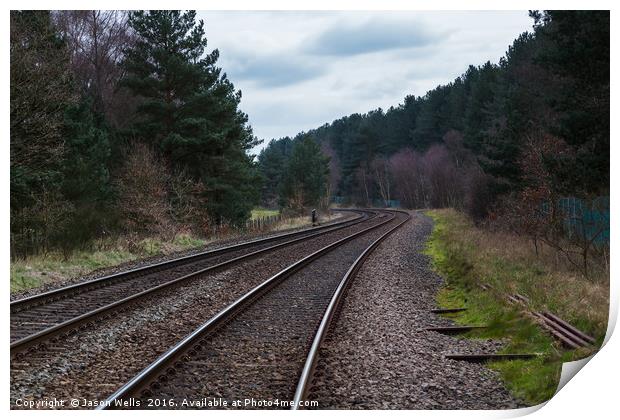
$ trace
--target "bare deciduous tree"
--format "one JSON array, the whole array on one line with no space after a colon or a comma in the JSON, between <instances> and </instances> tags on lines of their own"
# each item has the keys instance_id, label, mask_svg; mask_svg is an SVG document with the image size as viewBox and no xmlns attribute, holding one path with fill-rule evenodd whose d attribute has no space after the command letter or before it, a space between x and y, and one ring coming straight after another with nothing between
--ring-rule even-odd
<instances>
[{"instance_id":1,"label":"bare deciduous tree","mask_svg":"<svg viewBox=\"0 0 620 420\"><path fill-rule=\"evenodd\" d=\"M329 173L327 187L326 198L327 202L322 206L326 208L329 204L329 200L336 192L341 179L341 175L340 164L338 157L336 153L329 143L321 143L321 150L324 155L330 158L329 165Z\"/></svg>"},{"instance_id":2,"label":"bare deciduous tree","mask_svg":"<svg viewBox=\"0 0 620 420\"><path fill-rule=\"evenodd\" d=\"M74 103L77 99L71 89L71 75L67 68L68 56L58 41L54 28L49 21L49 17L45 12L33 11L23 12L14 10L11 14L10 37L10 152L11 166L36 170L57 164L62 157L64 146L62 135L64 112L68 104Z\"/></svg>"},{"instance_id":3,"label":"bare deciduous tree","mask_svg":"<svg viewBox=\"0 0 620 420\"><path fill-rule=\"evenodd\" d=\"M403 206L413 208L433 207L437 208L444 207L464 208L468 206L468 200L472 193L477 193L473 187L472 183L481 182L480 187L485 187L483 174L471 154L462 147L462 137L456 132L452 132L448 140L448 146L438 144L432 145L423 155L411 149L403 149L391 157L388 164L390 175L393 180L396 196L400 199Z\"/></svg>"},{"instance_id":4,"label":"bare deciduous tree","mask_svg":"<svg viewBox=\"0 0 620 420\"><path fill-rule=\"evenodd\" d=\"M71 57L71 68L84 91L94 98L94 110L105 114L110 121L118 125L127 115L127 107L134 102L126 92L118 88L118 82L122 76L122 67L118 65L123 58L124 50L130 46L133 40L127 21L126 11L79 10L54 12L54 20L68 47Z\"/></svg>"},{"instance_id":5,"label":"bare deciduous tree","mask_svg":"<svg viewBox=\"0 0 620 420\"><path fill-rule=\"evenodd\" d=\"M391 199L390 188L391 184L389 167L387 158L382 157L376 157L371 163L371 168L374 178L375 182L379 189L380 194L384 204L386 207Z\"/></svg>"},{"instance_id":6,"label":"bare deciduous tree","mask_svg":"<svg viewBox=\"0 0 620 420\"><path fill-rule=\"evenodd\" d=\"M410 208L422 208L429 206L429 196L430 190L428 176L424 163L424 158L417 152L411 149L404 149L391 157L390 162L390 170L396 187L396 191L404 206Z\"/></svg>"},{"instance_id":7,"label":"bare deciduous tree","mask_svg":"<svg viewBox=\"0 0 620 420\"><path fill-rule=\"evenodd\" d=\"M358 168L355 173L355 179L361 193L361 200L364 206L371 206L370 189L371 182L369 170L362 164Z\"/></svg>"},{"instance_id":8,"label":"bare deciduous tree","mask_svg":"<svg viewBox=\"0 0 620 420\"><path fill-rule=\"evenodd\" d=\"M544 132L531 132L527 138L528 143L520 163L525 174L528 186L516 194L504 200L501 210L501 216L505 225L517 234L530 237L538 254L540 246L546 245L565 257L567 261L581 270L586 277L589 275L591 259L596 250L595 245L607 227L605 223L592 224L585 215L593 209L605 216L607 209L597 209L594 203L588 204L589 200L579 200L579 205L566 208L566 202L556 185L562 181L556 181L554 171L547 165L549 155L567 161L574 159L573 151L563 140Z\"/></svg>"}]
</instances>

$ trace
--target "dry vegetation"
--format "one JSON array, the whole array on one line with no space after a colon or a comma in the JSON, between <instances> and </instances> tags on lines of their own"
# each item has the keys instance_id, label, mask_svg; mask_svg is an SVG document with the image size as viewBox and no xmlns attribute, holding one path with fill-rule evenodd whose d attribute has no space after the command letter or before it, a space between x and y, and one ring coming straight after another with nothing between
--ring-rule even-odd
<instances>
[{"instance_id":1,"label":"dry vegetation","mask_svg":"<svg viewBox=\"0 0 620 420\"><path fill-rule=\"evenodd\" d=\"M535 353L540 355L534 359L492 363L488 365L500 373L506 385L516 397L531 405L544 402L555 394L563 363L588 356L593 349L566 350L531 319L524 315L520 307L507 304L506 294L520 293L530 298L530 309L538 311L547 309L586 332L596 337L600 345L605 334L608 314L609 275L605 261L591 259L592 267L587 278L578 267L568 262L562 253L549 246L536 249L525 237L473 225L465 215L454 210L443 209L428 212L436 223L427 248L436 270L448 281L437 297L439 307L467 307L468 311L448 316L460 325L487 325L486 329L466 334L472 339L502 339L505 344L502 353ZM484 290L479 286L486 283L492 286L491 290Z\"/></svg>"},{"instance_id":2,"label":"dry vegetation","mask_svg":"<svg viewBox=\"0 0 620 420\"><path fill-rule=\"evenodd\" d=\"M532 309L540 310L547 309L600 339L604 337L608 318L609 298L609 270L604 260L593 260L593 267L588 279L579 269L567 262L563 256L551 247L539 244L538 255L531 241L509 233L476 227L463 215L453 210L436 210L431 213L437 219L449 225L450 229L444 232L452 243L453 252L461 252L470 263L480 283L488 283L500 292L522 294L530 298Z\"/></svg>"},{"instance_id":3,"label":"dry vegetation","mask_svg":"<svg viewBox=\"0 0 620 420\"><path fill-rule=\"evenodd\" d=\"M306 215L297 217L286 217L279 219L273 224L266 224L256 228L238 229L228 226L223 226L199 236L187 231L170 230L174 234L151 232L139 234L135 232L129 234L92 241L88 247L68 253L49 251L11 260L11 292L17 292L85 275L97 270L152 256L169 254L197 247L201 247L218 240L228 240L272 232L310 227L310 218ZM325 223L342 216L338 214L332 215L328 213L321 215L321 222ZM275 212L257 208L253 213L259 218ZM151 216L160 214L156 207L148 207L152 212L143 211L142 216Z\"/></svg>"}]
</instances>

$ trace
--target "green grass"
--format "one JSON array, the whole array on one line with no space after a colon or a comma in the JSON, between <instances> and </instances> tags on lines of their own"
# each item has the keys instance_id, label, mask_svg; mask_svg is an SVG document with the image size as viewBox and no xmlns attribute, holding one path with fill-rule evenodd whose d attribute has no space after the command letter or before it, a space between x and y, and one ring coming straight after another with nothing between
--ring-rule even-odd
<instances>
[{"instance_id":1,"label":"green grass","mask_svg":"<svg viewBox=\"0 0 620 420\"><path fill-rule=\"evenodd\" d=\"M40 286L45 283L55 282L60 280L85 274L100 268L117 265L137 258L141 255L123 249L111 249L113 250L89 251L75 251L67 260L60 254L52 253L34 256L11 262L11 292L14 292Z\"/></svg>"},{"instance_id":2,"label":"green grass","mask_svg":"<svg viewBox=\"0 0 620 420\"><path fill-rule=\"evenodd\" d=\"M279 214L279 210L273 210L262 208L259 207L252 210L251 214L251 218L252 220L271 216L276 216Z\"/></svg>"},{"instance_id":3,"label":"green grass","mask_svg":"<svg viewBox=\"0 0 620 420\"><path fill-rule=\"evenodd\" d=\"M130 246L125 240L118 240L111 243L99 243L94 245L95 249L75 251L67 259L60 253L49 253L12 261L10 268L11 293L86 274L98 269L117 265L126 262L159 254L179 251L204 245L207 241L193 237L187 234L176 235L173 241L168 242L154 238L145 238Z\"/></svg>"},{"instance_id":4,"label":"green grass","mask_svg":"<svg viewBox=\"0 0 620 420\"><path fill-rule=\"evenodd\" d=\"M174 245L183 249L187 249L201 246L205 245L209 242L205 239L197 238L188 234L182 234L176 236L172 242Z\"/></svg>"},{"instance_id":5,"label":"green grass","mask_svg":"<svg viewBox=\"0 0 620 420\"><path fill-rule=\"evenodd\" d=\"M512 257L510 252L484 249L491 241L476 241L480 233L461 216L449 211L430 211L429 215L435 220L434 230L428 242L426 253L432 257L435 270L448 281L437 297L438 305L443 308L466 307L467 311L445 316L462 325L488 325L486 329L473 331L464 336L474 339L499 339L506 343L500 352L509 353L539 353L539 357L533 359L488 363L489 367L499 372L506 385L516 397L530 405L534 405L550 399L556 390L563 362L586 357L587 351L566 351L560 348L548 334L515 307L508 304L503 295L506 291L496 285L509 283L518 289L532 280L548 274L538 263L525 264L520 259ZM494 288L490 291L485 291L478 286L483 283L490 283ZM535 296L534 303L544 298L529 290L529 297ZM519 246L514 242L504 243L504 248ZM539 294L547 294L554 289L541 289ZM582 325L595 325L584 317Z\"/></svg>"}]
</instances>

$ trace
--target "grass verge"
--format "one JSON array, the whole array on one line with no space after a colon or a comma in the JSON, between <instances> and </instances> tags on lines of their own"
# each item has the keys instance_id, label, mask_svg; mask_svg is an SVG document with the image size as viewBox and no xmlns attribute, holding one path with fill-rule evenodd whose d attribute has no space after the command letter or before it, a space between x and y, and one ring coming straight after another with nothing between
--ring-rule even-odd
<instances>
[{"instance_id":1,"label":"grass verge","mask_svg":"<svg viewBox=\"0 0 620 420\"><path fill-rule=\"evenodd\" d=\"M216 235L205 239L186 234L176 235L172 241L165 241L159 238L146 238L138 240L133 240L126 238L119 238L95 241L89 249L74 251L67 259L61 252L50 252L12 261L10 265L10 283L11 293L38 287L44 284L53 283L87 274L95 270L117 265L134 260L181 251L202 246L219 239L232 238L239 235L244 235L244 231L230 231L222 236ZM273 225L266 227L264 232L272 231L274 232L291 229L307 228L311 225L309 215L286 218ZM257 208L252 211L253 218L277 215L280 211ZM322 223L327 223L340 215L333 216L327 212L321 216Z\"/></svg>"},{"instance_id":2,"label":"grass verge","mask_svg":"<svg viewBox=\"0 0 620 420\"><path fill-rule=\"evenodd\" d=\"M251 211L251 220L267 217L273 216L277 216L280 213L279 210L272 210L259 207L260 208L256 208Z\"/></svg>"},{"instance_id":3,"label":"grass verge","mask_svg":"<svg viewBox=\"0 0 620 420\"><path fill-rule=\"evenodd\" d=\"M502 339L506 344L501 352L510 353L540 353L537 359L490 363L489 367L500 373L506 385L516 397L532 406L550 399L556 390L563 362L578 359L589 355L586 350L566 351L536 324L520 312L520 309L507 304L505 294L522 293L530 298L530 310L548 309L602 341L605 333L608 307L608 285L605 291L605 278L595 280L582 278L568 267L534 253L530 244L520 238L475 227L465 216L453 210L434 210L427 213L435 222L433 232L427 245L427 254L431 256L436 271L444 276L447 285L438 293L437 300L440 307L468 307L467 311L448 316L457 323L463 325L485 324L488 328L465 335L475 339ZM484 291L478 286L484 283L492 285L492 291Z\"/></svg>"},{"instance_id":4,"label":"grass verge","mask_svg":"<svg viewBox=\"0 0 620 420\"><path fill-rule=\"evenodd\" d=\"M95 270L120 264L140 258L144 258L164 253L176 252L204 245L208 242L186 234L177 235L172 241L166 242L160 239L152 238L146 238L134 243L124 239L97 241L90 250L75 251L67 259L60 253L51 252L11 261L10 268L10 276L11 292L16 292L54 282L87 274Z\"/></svg>"}]
</instances>

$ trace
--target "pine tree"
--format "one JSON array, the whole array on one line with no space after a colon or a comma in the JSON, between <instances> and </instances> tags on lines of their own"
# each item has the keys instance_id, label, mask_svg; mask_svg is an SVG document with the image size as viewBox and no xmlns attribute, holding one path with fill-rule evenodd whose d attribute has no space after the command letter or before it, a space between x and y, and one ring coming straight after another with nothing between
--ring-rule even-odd
<instances>
[{"instance_id":1,"label":"pine tree","mask_svg":"<svg viewBox=\"0 0 620 420\"><path fill-rule=\"evenodd\" d=\"M278 188L282 181L282 176L292 149L292 139L286 137L279 140L272 140L260 153L258 157L258 166L263 179L263 187L261 193L262 204L267 207L275 207L278 203Z\"/></svg>"},{"instance_id":2,"label":"pine tree","mask_svg":"<svg viewBox=\"0 0 620 420\"><path fill-rule=\"evenodd\" d=\"M63 130L63 136L65 140L65 158L62 166L63 180L62 189L64 197L72 201L94 204L109 197L109 181L108 160L110 156L110 147L107 131L97 127L95 118L90 110L91 106L86 100L80 104L68 108L65 114L65 120Z\"/></svg>"},{"instance_id":3,"label":"pine tree","mask_svg":"<svg viewBox=\"0 0 620 420\"><path fill-rule=\"evenodd\" d=\"M307 207L318 206L326 194L327 186L327 176L329 172L329 158L323 155L318 144L312 140L310 136L307 136L295 142L291 155L286 166L282 180L280 195L283 205L294 209L300 211Z\"/></svg>"},{"instance_id":4,"label":"pine tree","mask_svg":"<svg viewBox=\"0 0 620 420\"><path fill-rule=\"evenodd\" d=\"M259 143L253 135L246 115L238 109L241 94L215 64L219 55L218 49L206 54L207 41L203 21L196 22L194 11L139 11L130 13L129 22L138 39L134 47L127 51L123 65L128 73L122 83L143 99L138 109L140 119L135 126L135 136L157 147L174 168L203 183L206 188L206 203L215 221L242 222L258 199L256 192L260 179L251 158L245 152Z\"/></svg>"}]
</instances>

